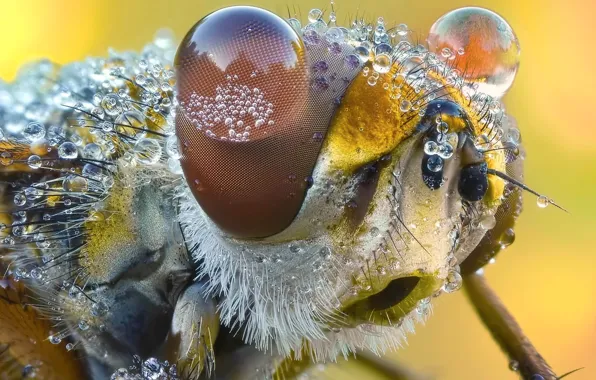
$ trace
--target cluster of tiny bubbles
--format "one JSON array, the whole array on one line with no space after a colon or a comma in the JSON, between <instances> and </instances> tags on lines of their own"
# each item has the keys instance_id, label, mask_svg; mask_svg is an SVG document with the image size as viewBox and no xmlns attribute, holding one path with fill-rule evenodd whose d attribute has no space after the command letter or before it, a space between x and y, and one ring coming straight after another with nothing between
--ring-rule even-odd
<instances>
[{"instance_id":1,"label":"cluster of tiny bubbles","mask_svg":"<svg viewBox=\"0 0 596 380\"><path fill-rule=\"evenodd\" d=\"M331 54L338 55L342 53L342 44L348 44L354 48L354 54L346 55L345 60L346 67L355 69L368 62L372 62L373 71L378 74L383 74L389 72L394 61L395 47L391 44L408 39L409 32L407 26L403 24L387 30L383 17L379 17L375 25L371 24L362 20L354 20L349 28L335 26L337 17L334 11L330 13L328 24L323 18L324 12L319 9L312 9L308 15L308 22L303 28L299 20L292 18L287 20L297 32L301 33L306 45L318 45L323 41L328 42L328 49ZM368 84L375 85L375 80L371 79Z\"/></svg>"},{"instance_id":2,"label":"cluster of tiny bubbles","mask_svg":"<svg viewBox=\"0 0 596 380\"><path fill-rule=\"evenodd\" d=\"M143 361L138 355L133 355L133 364L127 368L122 368L118 369L111 375L110 380L177 380L179 379L176 366L175 364L171 364L167 361L161 361L155 358L149 358Z\"/></svg>"},{"instance_id":3,"label":"cluster of tiny bubbles","mask_svg":"<svg viewBox=\"0 0 596 380\"><path fill-rule=\"evenodd\" d=\"M424 150L425 154L430 156L427 164L429 171L438 172L443 168L444 161L452 157L454 152L454 147L456 147L458 142L458 137L456 133L449 133L449 127L447 123L442 120L440 114L435 121L435 127L438 133L436 135L436 140L429 139L424 145Z\"/></svg>"},{"instance_id":4,"label":"cluster of tiny bubbles","mask_svg":"<svg viewBox=\"0 0 596 380\"><path fill-rule=\"evenodd\" d=\"M214 97L200 95L196 93L192 94L187 104L182 104L198 130L203 130L206 135L212 138L238 142L249 141L252 132L262 130L275 125L273 117L274 110L273 104L267 100L267 95L258 88L250 88L239 83L238 75L227 75L225 85L217 86ZM255 76L260 74L253 72Z\"/></svg>"}]
</instances>

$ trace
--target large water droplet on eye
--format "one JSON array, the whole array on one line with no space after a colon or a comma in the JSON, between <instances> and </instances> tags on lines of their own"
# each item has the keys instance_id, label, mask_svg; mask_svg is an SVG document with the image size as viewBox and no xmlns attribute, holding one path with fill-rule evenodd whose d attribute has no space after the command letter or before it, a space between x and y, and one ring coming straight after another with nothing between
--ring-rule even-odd
<instances>
[{"instance_id":1,"label":"large water droplet on eye","mask_svg":"<svg viewBox=\"0 0 596 380\"><path fill-rule=\"evenodd\" d=\"M512 84L519 65L520 46L517 37L508 23L500 16L492 11L480 8L469 7L455 10L448 13L437 20L432 26L428 37L429 49L440 57L450 60L450 64L462 72L466 80L478 84L478 91L497 97L502 97ZM446 52L449 52L449 57L445 57Z\"/></svg>"}]
</instances>

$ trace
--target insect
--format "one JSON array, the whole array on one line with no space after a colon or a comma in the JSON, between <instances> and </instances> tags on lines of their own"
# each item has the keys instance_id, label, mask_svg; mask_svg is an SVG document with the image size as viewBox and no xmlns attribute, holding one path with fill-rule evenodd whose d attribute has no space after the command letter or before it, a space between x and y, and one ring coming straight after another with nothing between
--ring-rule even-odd
<instances>
[{"instance_id":1,"label":"insect","mask_svg":"<svg viewBox=\"0 0 596 380\"><path fill-rule=\"evenodd\" d=\"M519 130L499 99L513 83L519 62L519 44L511 27L497 13L477 8L460 8L440 18L430 30L427 46L421 44L405 24L389 25L381 18L371 22L356 17L351 25L339 25L335 14L312 9L305 24L290 15L287 20L260 8L238 6L217 10L194 25L179 45L163 35L139 53L117 53L60 67L44 61L30 67L9 87L1 113L2 215L3 288L0 339L2 376L49 378L195 378L213 376L235 378L292 377L310 369L309 365L366 350L378 354L400 347L405 335L430 314L431 298L459 290L465 277L471 298L488 325L502 317L494 332L525 378L554 378L554 374L529 344L519 348L525 338L515 323L489 292L477 271L515 238L513 224L521 209L522 191L537 194L539 207L558 204L522 184L523 149Z\"/></svg>"}]
</instances>

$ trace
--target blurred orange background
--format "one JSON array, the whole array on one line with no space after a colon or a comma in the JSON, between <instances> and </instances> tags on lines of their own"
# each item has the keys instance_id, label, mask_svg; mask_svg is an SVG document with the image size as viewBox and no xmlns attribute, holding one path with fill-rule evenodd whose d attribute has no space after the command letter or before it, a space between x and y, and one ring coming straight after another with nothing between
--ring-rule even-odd
<instances>
[{"instance_id":1,"label":"blurred orange background","mask_svg":"<svg viewBox=\"0 0 596 380\"><path fill-rule=\"evenodd\" d=\"M425 34L436 19L451 9L470 5L486 7L500 13L515 30L522 46L522 57L517 79L505 99L508 111L517 118L528 154L526 162L526 182L571 210L568 215L552 207L538 210L534 196L527 196L525 211L516 229L517 241L497 258L497 262L486 269L486 276L542 354L559 374L581 367L585 369L573 375L569 379L596 379L596 233L596 124L592 107L596 107L596 78L594 65L596 54L594 47L596 3L587 1L493 0L489 1L426 0L335 0L339 20L345 20L358 9L371 19L381 16L387 21L408 24L412 30ZM180 38L200 18L208 12L237 2L216 0L134 1L105 0L95 1L3 1L0 11L0 30L2 49L0 56L0 78L10 81L22 63L45 56L60 63L81 59L88 55L105 55L108 47L119 49L140 49L160 27L170 27ZM482 326L462 293L442 296L434 302L434 316L410 338L408 347L392 355L405 364L436 379L514 379L517 375L509 371L507 360ZM329 2L311 0L292 3L278 0L247 1L286 16L286 6L299 8L304 19L310 8L330 9ZM326 372L325 378L374 378L355 363L343 363Z\"/></svg>"}]
</instances>

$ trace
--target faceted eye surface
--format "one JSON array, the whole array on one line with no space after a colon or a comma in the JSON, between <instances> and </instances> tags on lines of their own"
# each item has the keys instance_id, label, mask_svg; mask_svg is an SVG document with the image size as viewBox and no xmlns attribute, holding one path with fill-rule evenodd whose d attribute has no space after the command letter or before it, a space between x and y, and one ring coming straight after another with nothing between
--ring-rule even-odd
<instances>
[{"instance_id":1,"label":"faceted eye surface","mask_svg":"<svg viewBox=\"0 0 596 380\"><path fill-rule=\"evenodd\" d=\"M321 145L321 139L312 139L313 135L324 136L328 124L314 122L307 111L309 104L309 66L304 46L299 36L284 20L269 12L258 8L237 6L216 11L198 22L188 33L179 48L175 62L177 75L179 105L176 116L176 128L182 154L181 163L187 181L201 207L218 226L235 237L248 238L266 237L281 231L291 223L301 206Z\"/></svg>"}]
</instances>

